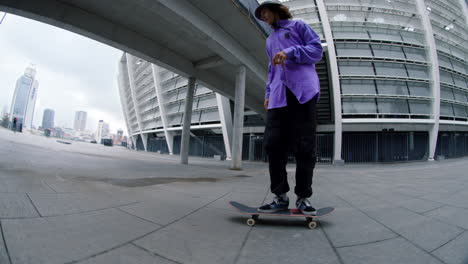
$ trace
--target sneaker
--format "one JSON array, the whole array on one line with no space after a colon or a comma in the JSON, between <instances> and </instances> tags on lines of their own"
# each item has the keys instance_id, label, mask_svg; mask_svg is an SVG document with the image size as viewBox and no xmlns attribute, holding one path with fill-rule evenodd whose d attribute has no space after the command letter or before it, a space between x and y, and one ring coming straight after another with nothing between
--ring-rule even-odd
<instances>
[{"instance_id":1,"label":"sneaker","mask_svg":"<svg viewBox=\"0 0 468 264\"><path fill-rule=\"evenodd\" d=\"M315 215L316 213L316 209L313 207L312 206L310 202L307 198L298 198L296 202L296 207L303 213L301 214L310 215Z\"/></svg>"},{"instance_id":2,"label":"sneaker","mask_svg":"<svg viewBox=\"0 0 468 264\"><path fill-rule=\"evenodd\" d=\"M287 210L289 205L289 199L286 197L285 199L280 196L276 196L271 203L267 204L264 205L258 208L257 211L263 213L272 213L284 210Z\"/></svg>"}]
</instances>

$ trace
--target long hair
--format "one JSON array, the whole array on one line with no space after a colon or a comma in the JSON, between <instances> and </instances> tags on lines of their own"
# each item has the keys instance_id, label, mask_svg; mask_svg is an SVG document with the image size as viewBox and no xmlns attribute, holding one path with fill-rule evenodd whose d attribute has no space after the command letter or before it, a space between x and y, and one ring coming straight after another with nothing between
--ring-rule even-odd
<instances>
[{"instance_id":1,"label":"long hair","mask_svg":"<svg viewBox=\"0 0 468 264\"><path fill-rule=\"evenodd\" d=\"M281 6L277 6L269 7L269 9L273 12L277 13L278 14L280 19L282 20L287 19L292 19L293 16L292 15L290 12L289 7L282 5Z\"/></svg>"}]
</instances>

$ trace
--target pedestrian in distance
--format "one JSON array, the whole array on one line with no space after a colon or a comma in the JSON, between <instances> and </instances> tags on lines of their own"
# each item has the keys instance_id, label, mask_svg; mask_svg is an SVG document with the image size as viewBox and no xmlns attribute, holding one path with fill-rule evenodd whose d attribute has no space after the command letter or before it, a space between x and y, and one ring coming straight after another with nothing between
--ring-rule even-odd
<instances>
[{"instance_id":1,"label":"pedestrian in distance","mask_svg":"<svg viewBox=\"0 0 468 264\"><path fill-rule=\"evenodd\" d=\"M13 120L13 127L12 127L14 132L16 133L17 129L17 117L14 117Z\"/></svg>"},{"instance_id":2,"label":"pedestrian in distance","mask_svg":"<svg viewBox=\"0 0 468 264\"><path fill-rule=\"evenodd\" d=\"M315 69L315 64L321 60L323 51L320 38L312 28L301 20L293 20L289 8L278 1L264 1L255 11L255 16L272 27L273 31L266 41L266 48L269 59L268 80L266 86L264 106L267 110L267 119L265 133L265 150L269 161L270 189L275 196L272 202L261 206L257 210L263 213L271 213L289 209L289 200L287 193L290 189L287 178L286 166L288 159L288 152L293 152L296 162L296 184L294 191L297 197L296 206L303 214L315 215L316 211L308 199L312 196L312 181L316 160L316 106L320 91L319 79Z\"/></svg>"}]
</instances>

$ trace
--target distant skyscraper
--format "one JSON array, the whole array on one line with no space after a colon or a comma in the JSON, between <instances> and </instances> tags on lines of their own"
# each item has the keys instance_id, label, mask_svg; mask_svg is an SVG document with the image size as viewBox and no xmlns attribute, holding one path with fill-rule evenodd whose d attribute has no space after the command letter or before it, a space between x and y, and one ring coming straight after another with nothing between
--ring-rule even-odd
<instances>
[{"instance_id":1,"label":"distant skyscraper","mask_svg":"<svg viewBox=\"0 0 468 264\"><path fill-rule=\"evenodd\" d=\"M87 112L82 111L78 111L75 113L74 126L74 130L77 131L84 131L86 128L87 116Z\"/></svg>"},{"instance_id":2,"label":"distant skyscraper","mask_svg":"<svg viewBox=\"0 0 468 264\"><path fill-rule=\"evenodd\" d=\"M29 66L31 67L26 68L25 72L22 76L18 78L15 90L12 101L10 113L10 122L15 118L17 118L17 125L18 127L22 126L23 129L31 129L34 113L35 104L37 99L37 95L39 83L35 78L36 70L33 66Z\"/></svg>"},{"instance_id":3,"label":"distant skyscraper","mask_svg":"<svg viewBox=\"0 0 468 264\"><path fill-rule=\"evenodd\" d=\"M45 129L49 129L54 128L54 117L55 113L54 110L50 109L45 109L44 111L42 123L42 128Z\"/></svg>"},{"instance_id":4,"label":"distant skyscraper","mask_svg":"<svg viewBox=\"0 0 468 264\"><path fill-rule=\"evenodd\" d=\"M98 144L102 143L101 142L101 139L110 137L109 136L109 124L104 122L103 120L99 120L99 121L96 133L95 134L95 138Z\"/></svg>"}]
</instances>

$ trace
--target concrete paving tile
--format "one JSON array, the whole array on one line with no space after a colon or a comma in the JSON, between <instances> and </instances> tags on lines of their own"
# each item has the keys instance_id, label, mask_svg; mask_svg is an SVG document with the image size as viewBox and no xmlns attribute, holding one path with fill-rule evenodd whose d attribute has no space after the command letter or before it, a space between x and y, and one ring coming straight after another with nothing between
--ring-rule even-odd
<instances>
[{"instance_id":1,"label":"concrete paving tile","mask_svg":"<svg viewBox=\"0 0 468 264\"><path fill-rule=\"evenodd\" d=\"M245 217L235 215L231 212L214 208L205 208L191 215L156 232L134 242L136 244L147 249L152 252L178 262L185 263L198 263L202 264L213 263L232 263L240 249L246 235L250 228L245 223Z\"/></svg>"},{"instance_id":2,"label":"concrete paving tile","mask_svg":"<svg viewBox=\"0 0 468 264\"><path fill-rule=\"evenodd\" d=\"M468 209L454 208L456 207L447 206L443 206L445 207L442 207L426 213L424 214L435 218L436 218L446 223L460 227L466 229L468 229Z\"/></svg>"},{"instance_id":3,"label":"concrete paving tile","mask_svg":"<svg viewBox=\"0 0 468 264\"><path fill-rule=\"evenodd\" d=\"M126 206L119 207L119 209L129 213L156 223L162 225L166 225L209 203L212 200L191 197L187 198L180 196L175 197L174 195L170 196L165 195L156 200L156 199Z\"/></svg>"},{"instance_id":4,"label":"concrete paving tile","mask_svg":"<svg viewBox=\"0 0 468 264\"><path fill-rule=\"evenodd\" d=\"M32 200L41 214L44 216L51 216L77 213L114 207L127 204L143 201L142 197L131 192L92 192L88 193L73 193L69 194L65 193L47 194L29 194Z\"/></svg>"},{"instance_id":5,"label":"concrete paving tile","mask_svg":"<svg viewBox=\"0 0 468 264\"><path fill-rule=\"evenodd\" d=\"M425 221L427 217L413 212L407 209L399 207L392 205L390 205L385 207L367 208L362 209L365 213L377 221L389 227L390 229L395 230L409 226L415 226Z\"/></svg>"},{"instance_id":6,"label":"concrete paving tile","mask_svg":"<svg viewBox=\"0 0 468 264\"><path fill-rule=\"evenodd\" d=\"M437 208L442 206L443 204L436 202L415 198L413 199L412 199L401 201L397 203L396 204L403 207L408 209L414 212L421 213Z\"/></svg>"},{"instance_id":7,"label":"concrete paving tile","mask_svg":"<svg viewBox=\"0 0 468 264\"><path fill-rule=\"evenodd\" d=\"M393 264L397 263L426 264L441 264L440 261L414 246L408 242L401 238L397 238L374 243L350 247L338 248L337 250L345 264Z\"/></svg>"},{"instance_id":8,"label":"concrete paving tile","mask_svg":"<svg viewBox=\"0 0 468 264\"><path fill-rule=\"evenodd\" d=\"M5 264L11 264L9 260L7 251L6 247L4 243L3 233L0 229L0 263ZM2 224L0 221L0 226L1 228Z\"/></svg>"},{"instance_id":9,"label":"concrete paving tile","mask_svg":"<svg viewBox=\"0 0 468 264\"><path fill-rule=\"evenodd\" d=\"M396 237L397 235L382 225L357 210L356 209L345 209L337 210L332 214L320 220L324 227L323 227L335 247L355 245L356 244L362 244Z\"/></svg>"},{"instance_id":10,"label":"concrete paving tile","mask_svg":"<svg viewBox=\"0 0 468 264\"><path fill-rule=\"evenodd\" d=\"M462 230L454 226L448 225L436 220L415 213L403 208L395 207L397 208L384 208L368 210L364 209L368 215L375 219L379 222L390 228L394 231L427 251L431 251L446 243L458 235Z\"/></svg>"},{"instance_id":11,"label":"concrete paving tile","mask_svg":"<svg viewBox=\"0 0 468 264\"><path fill-rule=\"evenodd\" d=\"M154 263L163 264L174 264L174 262L151 254L148 252L133 245L127 245L108 252L77 263L78 264L156 264Z\"/></svg>"},{"instance_id":12,"label":"concrete paving tile","mask_svg":"<svg viewBox=\"0 0 468 264\"><path fill-rule=\"evenodd\" d=\"M118 189L111 185L104 183L100 182L96 182L77 180L65 178L59 175L58 176L52 177L47 178L44 182L55 191L59 193L65 193L88 192L93 192L110 191L114 189Z\"/></svg>"},{"instance_id":13,"label":"concrete paving tile","mask_svg":"<svg viewBox=\"0 0 468 264\"><path fill-rule=\"evenodd\" d=\"M75 215L29 219L8 219L2 220L3 229L13 263L30 264L47 264L64 263L81 259L86 257L112 248L150 232L160 227L114 209L110 209L103 211L86 213Z\"/></svg>"},{"instance_id":14,"label":"concrete paving tile","mask_svg":"<svg viewBox=\"0 0 468 264\"><path fill-rule=\"evenodd\" d=\"M453 226L431 219L427 219L422 222L414 225L410 225L400 228L395 231L409 240L422 248L427 251L430 252L451 240L459 235L463 230L457 227Z\"/></svg>"},{"instance_id":15,"label":"concrete paving tile","mask_svg":"<svg viewBox=\"0 0 468 264\"><path fill-rule=\"evenodd\" d=\"M307 229L303 219L281 218L272 218L259 219L259 224L255 225L250 233L246 242L240 254L237 264L247 264L294 263L303 263L338 264L339 260L323 232L320 228L312 230Z\"/></svg>"},{"instance_id":16,"label":"concrete paving tile","mask_svg":"<svg viewBox=\"0 0 468 264\"><path fill-rule=\"evenodd\" d=\"M445 263L450 264L468 264L468 232L465 232L455 239L442 247L434 251L433 254L442 259Z\"/></svg>"},{"instance_id":17,"label":"concrete paving tile","mask_svg":"<svg viewBox=\"0 0 468 264\"><path fill-rule=\"evenodd\" d=\"M22 178L10 179L2 180L2 184L0 184L0 193L54 193L56 192L49 187L43 182L37 179L32 179L28 177L24 177L26 178Z\"/></svg>"},{"instance_id":18,"label":"concrete paving tile","mask_svg":"<svg viewBox=\"0 0 468 264\"><path fill-rule=\"evenodd\" d=\"M451 196L445 201L447 203L445 204L461 207L468 209L468 190L464 190L456 193Z\"/></svg>"},{"instance_id":19,"label":"concrete paving tile","mask_svg":"<svg viewBox=\"0 0 468 264\"><path fill-rule=\"evenodd\" d=\"M252 191L246 192L242 192L238 191L232 192L220 199L209 205L211 207L223 210L228 210L234 212L238 212L229 205L229 201L236 201L252 207L260 206L263 201L265 197L266 191L262 190L263 191L251 192Z\"/></svg>"},{"instance_id":20,"label":"concrete paving tile","mask_svg":"<svg viewBox=\"0 0 468 264\"><path fill-rule=\"evenodd\" d=\"M173 183L159 186L160 189L180 194L180 195L185 197L204 198L215 200L216 199L230 191L230 189L227 185L221 188L215 188L211 185L206 183L202 184L186 183Z\"/></svg>"},{"instance_id":21,"label":"concrete paving tile","mask_svg":"<svg viewBox=\"0 0 468 264\"><path fill-rule=\"evenodd\" d=\"M30 201L26 194L0 194L0 218L21 218L34 217L38 217L39 215Z\"/></svg>"},{"instance_id":22,"label":"concrete paving tile","mask_svg":"<svg viewBox=\"0 0 468 264\"><path fill-rule=\"evenodd\" d=\"M382 201L371 196L366 194L353 192L353 193L344 194L342 193L338 194L339 197L349 203L356 207L360 208L367 207L378 207L382 206Z\"/></svg>"}]
</instances>

